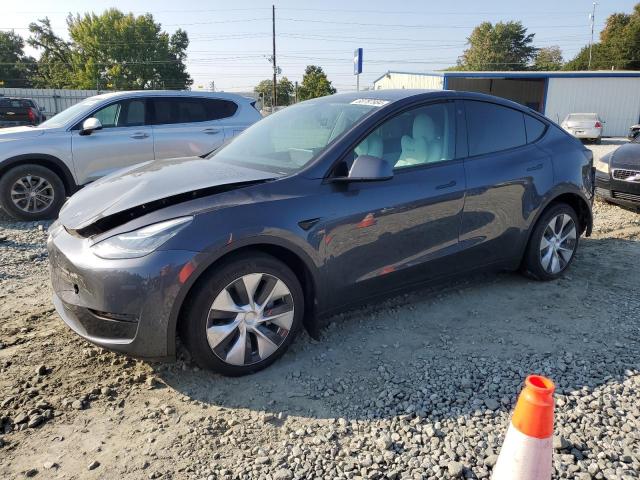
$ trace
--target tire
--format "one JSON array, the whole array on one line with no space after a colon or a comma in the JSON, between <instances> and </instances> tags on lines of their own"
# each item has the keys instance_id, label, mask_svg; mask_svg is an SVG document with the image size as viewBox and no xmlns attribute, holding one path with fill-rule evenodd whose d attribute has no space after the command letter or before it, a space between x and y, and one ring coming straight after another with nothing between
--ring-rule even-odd
<instances>
[{"instance_id":1,"label":"tire","mask_svg":"<svg viewBox=\"0 0 640 480\"><path fill-rule=\"evenodd\" d=\"M302 327L304 312L304 299L302 287L295 274L285 264L271 256L257 252L249 252L233 257L205 273L194 287L181 320L181 336L194 361L201 367L228 376L239 376L253 373L267 367L283 355ZM242 292L249 292L253 287L256 306L250 306ZM275 318L277 323L264 321L264 317ZM271 300L267 301L269 288L273 287ZM260 314L260 302L264 308ZM245 341L241 341L244 329ZM246 309L239 313L238 308Z\"/></svg>"},{"instance_id":2,"label":"tire","mask_svg":"<svg viewBox=\"0 0 640 480\"><path fill-rule=\"evenodd\" d=\"M32 164L23 164L12 168L3 174L0 180L0 205L8 215L18 220L31 221L56 218L58 213L66 198L65 186L59 176L51 170L43 166ZM33 191L33 197L28 193Z\"/></svg>"},{"instance_id":3,"label":"tire","mask_svg":"<svg viewBox=\"0 0 640 480\"><path fill-rule=\"evenodd\" d=\"M575 210L566 203L558 203L550 206L542 215L537 222L529 240L522 264L522 270L525 275L541 281L555 280L563 275L572 263L578 247L580 226ZM560 228L563 220L565 215L570 219L564 229ZM554 228L555 232L549 230L551 221L555 219ZM575 232L572 239L569 228L571 226L571 221ZM566 241L558 242L557 238L562 238L566 236ZM559 237L554 236L557 231L561 231ZM557 217L561 217L561 222L557 223ZM553 269L554 265L558 266L560 270ZM571 251L569 256L567 251L570 247ZM543 235L546 241L543 245ZM554 248L554 244L560 246Z\"/></svg>"},{"instance_id":4,"label":"tire","mask_svg":"<svg viewBox=\"0 0 640 480\"><path fill-rule=\"evenodd\" d=\"M594 140L595 144L596 144L600 145L602 142L602 137L599 137Z\"/></svg>"}]
</instances>

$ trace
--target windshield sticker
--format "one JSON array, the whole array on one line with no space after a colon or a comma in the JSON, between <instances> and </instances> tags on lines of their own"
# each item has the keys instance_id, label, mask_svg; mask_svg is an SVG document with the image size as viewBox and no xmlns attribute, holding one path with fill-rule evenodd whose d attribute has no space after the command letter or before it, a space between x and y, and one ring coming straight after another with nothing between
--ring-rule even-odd
<instances>
[{"instance_id":1,"label":"windshield sticker","mask_svg":"<svg viewBox=\"0 0 640 480\"><path fill-rule=\"evenodd\" d=\"M352 100L351 104L358 105L366 105L376 107L380 107L385 105L389 103L389 101L380 99L358 99L353 101Z\"/></svg>"}]
</instances>

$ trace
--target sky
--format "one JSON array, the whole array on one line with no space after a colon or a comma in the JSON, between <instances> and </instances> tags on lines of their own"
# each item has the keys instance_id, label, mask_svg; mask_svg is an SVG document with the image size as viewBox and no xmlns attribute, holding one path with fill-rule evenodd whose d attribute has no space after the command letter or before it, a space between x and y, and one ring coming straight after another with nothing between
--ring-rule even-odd
<instances>
[{"instance_id":1,"label":"sky","mask_svg":"<svg viewBox=\"0 0 640 480\"><path fill-rule=\"evenodd\" d=\"M361 87L372 86L374 80L389 70L413 72L423 72L441 69L454 64L465 48L465 42L474 27L482 21L520 20L534 36L535 47L559 45L566 59L571 59L580 48L589 43L592 0L539 0L535 2L516 0L461 0L451 1L417 0L391 1L369 0L325 0L321 1L283 0L268 1L250 0L221 1L203 0L94 0L90 2L74 0L31 0L23 4L13 0L1 0L0 30L15 29L16 33L27 36L29 22L48 16L57 34L66 39L66 18L69 13L101 12L112 7L137 14L149 12L170 33L179 28L186 30L190 39L187 66L194 81L193 89L209 89L213 80L217 91L252 91L256 84L273 75L269 58L272 49L271 28L271 5L276 7L276 54L281 73L292 81L301 81L305 66L311 64L321 65L338 91L355 90L356 79L353 73L353 51L359 47L364 49L363 73L360 78ZM600 0L596 8L595 23L596 41L607 16L615 12L631 12L636 0ZM28 48L27 53L37 57L37 52Z\"/></svg>"}]
</instances>

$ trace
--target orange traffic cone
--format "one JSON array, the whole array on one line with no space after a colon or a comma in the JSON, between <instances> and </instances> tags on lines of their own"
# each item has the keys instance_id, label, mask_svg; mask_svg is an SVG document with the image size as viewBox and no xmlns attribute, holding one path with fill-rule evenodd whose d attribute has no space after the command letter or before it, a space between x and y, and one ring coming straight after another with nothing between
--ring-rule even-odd
<instances>
[{"instance_id":1,"label":"orange traffic cone","mask_svg":"<svg viewBox=\"0 0 640 480\"><path fill-rule=\"evenodd\" d=\"M554 401L553 396L555 385L550 379L536 375L530 375L526 379L524 388L519 397L497 462L493 470L492 480L550 480L552 472L552 445L554 410Z\"/></svg>"}]
</instances>

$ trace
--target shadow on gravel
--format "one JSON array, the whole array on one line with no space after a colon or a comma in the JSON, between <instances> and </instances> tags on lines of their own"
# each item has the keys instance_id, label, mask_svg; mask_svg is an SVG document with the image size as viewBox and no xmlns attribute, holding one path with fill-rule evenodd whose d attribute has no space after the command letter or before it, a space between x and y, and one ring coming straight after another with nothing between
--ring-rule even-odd
<instances>
[{"instance_id":1,"label":"shadow on gravel","mask_svg":"<svg viewBox=\"0 0 640 480\"><path fill-rule=\"evenodd\" d=\"M555 380L559 394L619 381L625 377L625 371L640 368L640 300L636 293L640 273L625 266L629 259L640 254L640 242L621 240L587 240L583 241L575 262L565 278L547 283L532 281L515 274L480 275L434 287L420 289L384 302L377 306L354 310L332 317L319 343L306 336L299 337L287 354L263 372L240 378L226 378L199 370L187 361L157 368L157 374L171 387L192 399L210 405L320 418L371 419L413 414L438 419L469 414L482 415L489 410L509 410L526 375L533 372L546 375Z\"/></svg>"}]
</instances>

